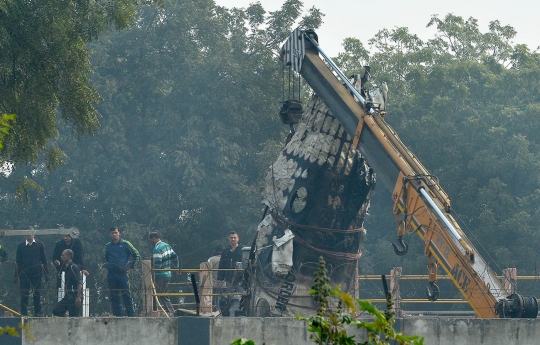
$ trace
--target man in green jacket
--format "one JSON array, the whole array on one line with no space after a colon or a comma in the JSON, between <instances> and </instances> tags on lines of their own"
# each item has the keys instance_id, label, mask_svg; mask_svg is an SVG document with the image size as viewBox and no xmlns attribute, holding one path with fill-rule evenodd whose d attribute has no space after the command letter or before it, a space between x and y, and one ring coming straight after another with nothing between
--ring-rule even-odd
<instances>
[{"instance_id":1,"label":"man in green jacket","mask_svg":"<svg viewBox=\"0 0 540 345\"><path fill-rule=\"evenodd\" d=\"M140 260L140 256L138 251L129 241L121 239L119 229L113 226L110 230L111 241L106 245L105 256L106 265L108 272L107 277L107 281L110 293L110 299L112 310L114 316L124 316L121 301L122 299L125 309L125 315L129 317L135 316L129 285L128 273L137 266Z\"/></svg>"}]
</instances>

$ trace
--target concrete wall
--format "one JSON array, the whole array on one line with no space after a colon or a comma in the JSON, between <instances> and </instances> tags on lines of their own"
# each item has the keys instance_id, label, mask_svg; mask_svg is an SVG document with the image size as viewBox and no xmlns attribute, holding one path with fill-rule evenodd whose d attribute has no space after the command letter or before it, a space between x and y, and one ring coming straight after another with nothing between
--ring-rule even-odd
<instances>
[{"instance_id":1,"label":"concrete wall","mask_svg":"<svg viewBox=\"0 0 540 345\"><path fill-rule=\"evenodd\" d=\"M28 341L23 337L23 344L47 345L60 344L84 344L88 345L95 344L123 344L127 345L142 344L151 344L159 338L161 344L178 344L178 327L175 319L159 318L29 318L25 322L30 328L30 332L36 340Z\"/></svg>"},{"instance_id":2,"label":"concrete wall","mask_svg":"<svg viewBox=\"0 0 540 345\"><path fill-rule=\"evenodd\" d=\"M426 318L410 318L402 320L402 327L401 331L405 334L418 334L425 337L425 344L430 345L487 344L495 345L516 344L540 344L540 321L536 319L474 319L452 318Z\"/></svg>"},{"instance_id":3,"label":"concrete wall","mask_svg":"<svg viewBox=\"0 0 540 345\"><path fill-rule=\"evenodd\" d=\"M291 318L211 318L182 317L178 318L30 318L23 321L31 328L30 332L37 339L33 342L25 336L19 339L0 335L0 345L56 345L61 344L80 345L99 344L130 345L142 344L169 345L226 345L236 338L241 337L254 340L257 345L280 345L284 344L311 345L304 323ZM416 334L423 336L427 345L457 345L466 344L484 345L540 344L540 320L514 319L477 319L426 317L396 319L395 328L407 335ZM22 320L14 318L0 318L0 325L15 325ZM363 340L363 334L351 329L351 334L357 334L357 342Z\"/></svg>"}]
</instances>

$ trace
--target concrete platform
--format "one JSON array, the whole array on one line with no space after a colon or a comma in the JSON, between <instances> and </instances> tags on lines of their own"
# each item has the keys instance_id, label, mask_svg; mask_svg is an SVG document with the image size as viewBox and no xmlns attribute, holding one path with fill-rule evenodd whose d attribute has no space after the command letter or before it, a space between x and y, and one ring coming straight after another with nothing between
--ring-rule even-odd
<instances>
[{"instance_id":1,"label":"concrete platform","mask_svg":"<svg viewBox=\"0 0 540 345\"><path fill-rule=\"evenodd\" d=\"M117 318L105 317L101 318L27 318L23 322L31 328L30 332L37 339L33 342L24 335L20 338L0 336L0 345L52 345L65 344L76 345L103 344L126 345L144 344L175 345L225 345L240 337L254 340L259 345L280 345L284 344L305 345L312 344L304 323L292 318L215 318L193 317L161 318ZM463 344L488 345L536 344L540 343L540 329L538 319L483 319L440 317L415 317L396 320L395 328L407 335L416 334L423 336L427 345L458 345ZM15 326L24 320L17 318L0 318L0 324ZM364 333L352 329L350 334L356 334L358 341L362 341Z\"/></svg>"}]
</instances>

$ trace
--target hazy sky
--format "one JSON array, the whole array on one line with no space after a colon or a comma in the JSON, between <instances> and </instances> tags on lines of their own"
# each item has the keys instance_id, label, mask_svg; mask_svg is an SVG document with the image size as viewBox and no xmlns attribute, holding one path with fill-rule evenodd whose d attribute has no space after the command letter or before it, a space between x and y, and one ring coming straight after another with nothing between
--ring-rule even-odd
<instances>
[{"instance_id":1,"label":"hazy sky","mask_svg":"<svg viewBox=\"0 0 540 345\"><path fill-rule=\"evenodd\" d=\"M341 43L345 37L354 37L360 39L368 49L367 41L375 35L380 29L391 29L397 27L408 27L410 33L416 34L423 40L433 38L436 30L426 27L432 15L437 13L442 20L446 14L451 13L467 19L471 17L477 19L480 31L487 32L489 21L499 20L502 25L510 25L518 32L513 43L527 44L531 50L535 50L540 44L540 1L512 0L508 1L496 0L408 0L365 1L355 0L303 0L305 10L314 6L320 9L325 14L323 18L324 24L316 31L322 48L331 56L335 56L342 51ZM215 0L218 5L229 7L245 7L257 1L251 0ZM284 0L259 0L266 11L274 11L280 8Z\"/></svg>"}]
</instances>

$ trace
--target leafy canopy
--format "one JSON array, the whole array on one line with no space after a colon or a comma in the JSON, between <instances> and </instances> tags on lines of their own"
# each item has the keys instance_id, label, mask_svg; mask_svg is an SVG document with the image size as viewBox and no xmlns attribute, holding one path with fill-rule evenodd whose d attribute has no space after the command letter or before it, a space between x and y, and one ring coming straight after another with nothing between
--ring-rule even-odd
<instances>
[{"instance_id":1,"label":"leafy canopy","mask_svg":"<svg viewBox=\"0 0 540 345\"><path fill-rule=\"evenodd\" d=\"M65 154L51 142L59 136L57 115L65 122L76 136L96 134L99 127L99 114L95 107L99 100L95 87L91 83L90 53L87 44L113 29L123 29L133 25L139 0L114 0L105 2L80 0L71 1L51 0L44 1L0 0L0 109L0 114L14 114L18 117L9 134L4 137L4 146L0 153L0 159L18 166L44 161L49 169L65 162Z\"/></svg>"}]
</instances>

